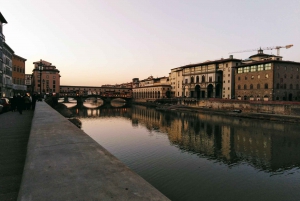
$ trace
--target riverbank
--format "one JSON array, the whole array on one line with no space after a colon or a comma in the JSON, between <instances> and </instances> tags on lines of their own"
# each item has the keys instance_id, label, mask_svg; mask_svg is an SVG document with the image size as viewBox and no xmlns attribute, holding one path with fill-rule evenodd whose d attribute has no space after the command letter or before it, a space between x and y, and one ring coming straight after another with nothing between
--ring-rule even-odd
<instances>
[{"instance_id":1,"label":"riverbank","mask_svg":"<svg viewBox=\"0 0 300 201\"><path fill-rule=\"evenodd\" d=\"M223 115L240 118L244 118L257 119L273 121L287 122L298 123L300 122L300 116L294 115L286 115L269 113L257 112L245 112L241 110L231 110L231 111L219 109L215 109L211 107L200 107L184 105L172 104L159 104L152 102L133 102L133 104L146 106L149 107L155 108L156 110L167 111L174 111L193 112L197 112L209 114Z\"/></svg>"}]
</instances>

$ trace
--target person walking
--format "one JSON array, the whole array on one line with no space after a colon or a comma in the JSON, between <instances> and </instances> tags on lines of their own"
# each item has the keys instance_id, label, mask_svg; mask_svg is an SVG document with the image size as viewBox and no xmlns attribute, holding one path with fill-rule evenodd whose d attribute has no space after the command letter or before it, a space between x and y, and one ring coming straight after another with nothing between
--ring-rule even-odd
<instances>
[{"instance_id":1,"label":"person walking","mask_svg":"<svg viewBox=\"0 0 300 201\"><path fill-rule=\"evenodd\" d=\"M37 95L35 94L33 94L32 99L32 110L36 109L35 108L36 103L37 99Z\"/></svg>"},{"instance_id":2,"label":"person walking","mask_svg":"<svg viewBox=\"0 0 300 201\"><path fill-rule=\"evenodd\" d=\"M20 114L22 114L22 112L24 108L25 102L23 96L22 98L20 94L18 94L17 97L17 102L16 100L17 104L17 109Z\"/></svg>"},{"instance_id":3,"label":"person walking","mask_svg":"<svg viewBox=\"0 0 300 201\"><path fill-rule=\"evenodd\" d=\"M12 112L16 111L16 107L17 97L16 98L15 94L11 100L11 110Z\"/></svg>"},{"instance_id":4,"label":"person walking","mask_svg":"<svg viewBox=\"0 0 300 201\"><path fill-rule=\"evenodd\" d=\"M25 106L25 110L30 110L31 103L30 96L29 98L28 94L25 94L24 98Z\"/></svg>"}]
</instances>

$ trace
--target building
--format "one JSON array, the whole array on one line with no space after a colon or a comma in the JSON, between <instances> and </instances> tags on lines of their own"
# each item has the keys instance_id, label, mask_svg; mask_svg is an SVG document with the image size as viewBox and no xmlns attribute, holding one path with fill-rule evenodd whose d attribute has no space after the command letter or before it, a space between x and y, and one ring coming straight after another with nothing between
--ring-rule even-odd
<instances>
[{"instance_id":1,"label":"building","mask_svg":"<svg viewBox=\"0 0 300 201\"><path fill-rule=\"evenodd\" d=\"M23 93L27 92L27 88L25 84L25 65L26 59L23 58L17 55L13 54L12 61L12 67L13 65L12 72L13 86L13 90L14 94L19 93Z\"/></svg>"},{"instance_id":2,"label":"building","mask_svg":"<svg viewBox=\"0 0 300 201\"><path fill-rule=\"evenodd\" d=\"M12 70L12 59L14 52L4 41L3 46L3 66L2 71L3 69L2 82L3 86L2 87L2 96L5 97L10 97L14 95L13 93L13 89Z\"/></svg>"},{"instance_id":3,"label":"building","mask_svg":"<svg viewBox=\"0 0 300 201\"><path fill-rule=\"evenodd\" d=\"M171 69L170 77L170 81L172 88L172 95L175 97L185 97L201 99L202 98L217 98L230 99L234 98L234 67L240 65L241 61L242 60L236 59L235 60L231 54L230 57L226 59L221 58L221 60L207 61L200 63L187 65Z\"/></svg>"},{"instance_id":4,"label":"building","mask_svg":"<svg viewBox=\"0 0 300 201\"><path fill-rule=\"evenodd\" d=\"M1 96L2 98L5 85L3 84L4 76L4 70L5 66L4 61L4 55L3 50L4 52L4 47L5 37L3 33L3 25L7 23L6 19L4 17L0 11L0 98Z\"/></svg>"},{"instance_id":5,"label":"building","mask_svg":"<svg viewBox=\"0 0 300 201\"><path fill-rule=\"evenodd\" d=\"M151 76L146 79L139 81L138 87L132 88L133 98L136 99L144 99L151 100L165 98L170 98L171 96L171 86L169 81L169 77L152 78L154 77L152 76ZM133 83L137 84L137 78L134 78Z\"/></svg>"},{"instance_id":6,"label":"building","mask_svg":"<svg viewBox=\"0 0 300 201\"><path fill-rule=\"evenodd\" d=\"M284 61L281 56L279 56L264 54L263 50L259 49L257 54L251 56L246 60L242 62L242 65L235 67L235 72L236 74L235 81L236 99L243 100L268 101L276 100L279 101L300 101L299 77L300 75L299 71L300 67L300 63L291 61Z\"/></svg>"},{"instance_id":7,"label":"building","mask_svg":"<svg viewBox=\"0 0 300 201\"><path fill-rule=\"evenodd\" d=\"M32 74L25 74L25 84L27 89L27 93L28 92L31 94L33 94L34 90L33 91L32 81L33 77Z\"/></svg>"},{"instance_id":8,"label":"building","mask_svg":"<svg viewBox=\"0 0 300 201\"><path fill-rule=\"evenodd\" d=\"M34 62L33 76L32 83L34 91L34 93L50 94L59 93L60 89L60 71L53 65L49 62L43 60L39 60L41 61ZM40 70L39 67L43 67Z\"/></svg>"}]
</instances>

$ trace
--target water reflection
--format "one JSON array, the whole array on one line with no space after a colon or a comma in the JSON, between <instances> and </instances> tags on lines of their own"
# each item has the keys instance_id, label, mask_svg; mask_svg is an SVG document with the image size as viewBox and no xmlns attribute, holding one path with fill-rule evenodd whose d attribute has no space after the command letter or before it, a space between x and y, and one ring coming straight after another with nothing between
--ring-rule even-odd
<instances>
[{"instance_id":1,"label":"water reflection","mask_svg":"<svg viewBox=\"0 0 300 201\"><path fill-rule=\"evenodd\" d=\"M298 133L300 125L283 123L234 118L196 113L186 113L173 111L167 112L158 111L140 106L136 106L131 108L113 108L91 109L73 109L74 113L81 118L90 118L123 117L130 120L133 127L141 125L145 127L150 131L157 131L167 134L170 143L182 150L194 154L232 166L245 162L258 169L268 172L276 172L285 170L300 166L300 141Z\"/></svg>"},{"instance_id":2,"label":"water reflection","mask_svg":"<svg viewBox=\"0 0 300 201\"><path fill-rule=\"evenodd\" d=\"M206 114L177 112L175 111L163 112L140 106L135 106L130 108L125 106L120 108L107 107L83 109L72 108L72 111L82 120L82 129L100 144L124 163L172 200L268 200L272 201L279 200L297 200L300 195L299 177L300 171L299 164L300 142L297 135L299 125L274 122L233 118Z\"/></svg>"}]
</instances>

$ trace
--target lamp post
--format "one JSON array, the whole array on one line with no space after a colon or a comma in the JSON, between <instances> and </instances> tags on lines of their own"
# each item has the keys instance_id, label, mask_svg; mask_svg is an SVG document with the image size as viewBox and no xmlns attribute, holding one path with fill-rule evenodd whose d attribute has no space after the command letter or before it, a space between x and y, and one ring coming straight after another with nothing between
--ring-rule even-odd
<instances>
[{"instance_id":1,"label":"lamp post","mask_svg":"<svg viewBox=\"0 0 300 201\"><path fill-rule=\"evenodd\" d=\"M41 78L42 74L43 66L42 60L41 59L38 65L38 67L40 74L40 96L42 92L42 85L41 87L42 82L41 84Z\"/></svg>"},{"instance_id":2,"label":"lamp post","mask_svg":"<svg viewBox=\"0 0 300 201\"><path fill-rule=\"evenodd\" d=\"M45 93L44 84L45 84L45 80L43 79L42 83L43 81L43 93Z\"/></svg>"}]
</instances>

